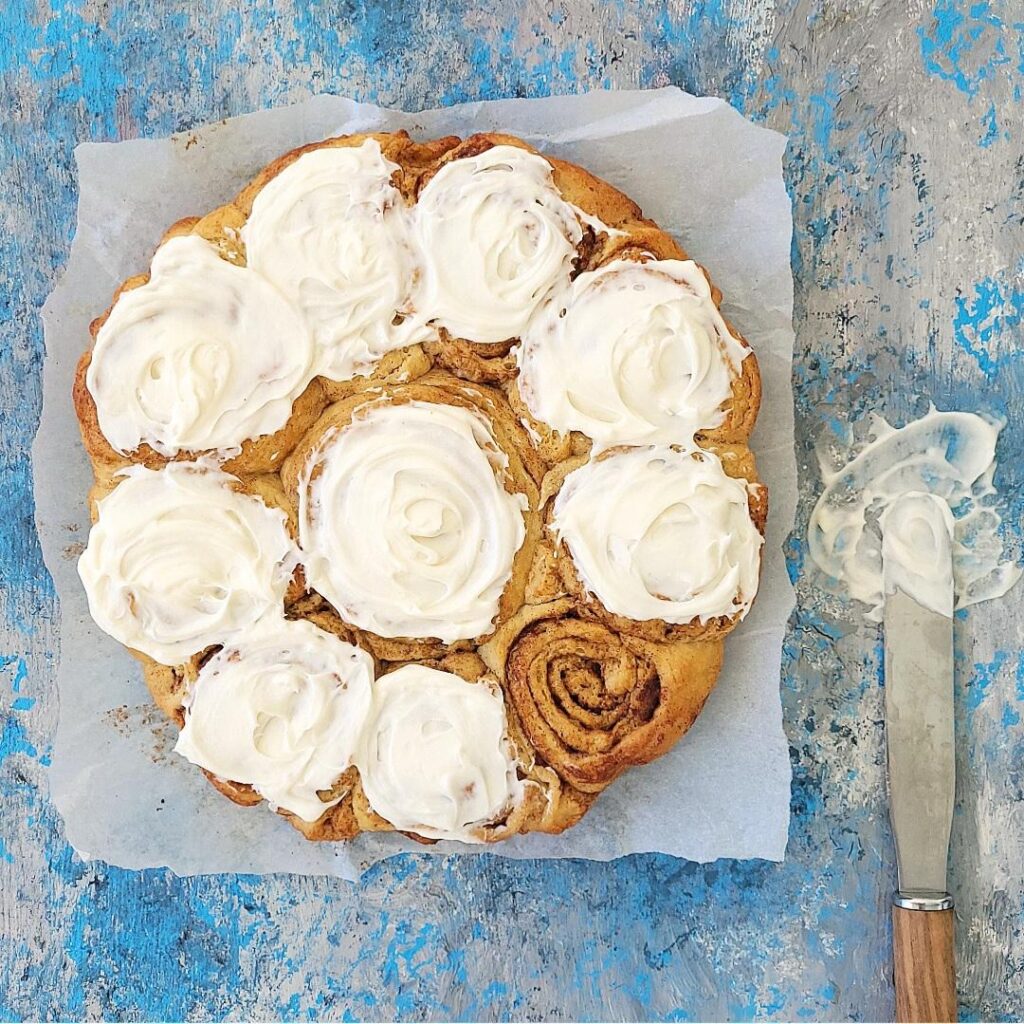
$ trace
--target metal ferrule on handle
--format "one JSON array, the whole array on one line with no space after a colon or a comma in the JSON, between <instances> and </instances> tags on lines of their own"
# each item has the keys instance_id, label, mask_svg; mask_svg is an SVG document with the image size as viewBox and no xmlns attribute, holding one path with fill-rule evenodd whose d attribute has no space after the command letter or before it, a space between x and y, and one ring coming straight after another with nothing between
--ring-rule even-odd
<instances>
[{"instance_id":1,"label":"metal ferrule on handle","mask_svg":"<svg viewBox=\"0 0 1024 1024\"><path fill-rule=\"evenodd\" d=\"M897 891L893 898L893 905L902 909L918 911L941 911L953 909L954 904L953 898L949 893L931 892L903 892Z\"/></svg>"}]
</instances>

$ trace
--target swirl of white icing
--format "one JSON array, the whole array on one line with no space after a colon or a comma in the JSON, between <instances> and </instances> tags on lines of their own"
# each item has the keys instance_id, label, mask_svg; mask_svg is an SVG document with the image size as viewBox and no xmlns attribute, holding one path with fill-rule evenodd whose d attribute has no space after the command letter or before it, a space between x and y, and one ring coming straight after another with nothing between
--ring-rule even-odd
<instances>
[{"instance_id":1,"label":"swirl of white icing","mask_svg":"<svg viewBox=\"0 0 1024 1024\"><path fill-rule=\"evenodd\" d=\"M86 383L96 405L100 427L108 442L120 453L129 453L145 443L167 457L183 452L234 451L246 440L275 432L287 422L293 403L314 376L312 337L295 308L270 284L255 272L223 260L213 245L197 235L174 237L159 247L152 260L150 282L121 294L97 335Z\"/></svg>"},{"instance_id":2,"label":"swirl of white icing","mask_svg":"<svg viewBox=\"0 0 1024 1024\"><path fill-rule=\"evenodd\" d=\"M483 416L464 408L423 402L376 404L367 407L345 428L328 434L307 462L299 488L299 531L307 579L349 622L385 637L436 637L446 643L482 635L490 629L517 552L524 539L524 495L509 493L503 485L508 458L500 451Z\"/></svg>"},{"instance_id":3,"label":"swirl of white icing","mask_svg":"<svg viewBox=\"0 0 1024 1024\"><path fill-rule=\"evenodd\" d=\"M556 499L552 528L568 547L581 582L610 612L639 620L658 619L677 624L746 614L757 591L762 538L749 514L747 482L727 476L718 457L705 451L680 452L665 445L624 450L588 463L568 475Z\"/></svg>"},{"instance_id":4,"label":"swirl of white icing","mask_svg":"<svg viewBox=\"0 0 1024 1024\"><path fill-rule=\"evenodd\" d=\"M411 663L374 681L373 704L355 759L369 804L397 829L437 839L453 838L468 842L479 841L473 830L493 821L519 800L522 789L508 736L504 701L498 688L485 680L471 683L454 674Z\"/></svg>"},{"instance_id":5,"label":"swirl of white icing","mask_svg":"<svg viewBox=\"0 0 1024 1024\"><path fill-rule=\"evenodd\" d=\"M178 754L222 779L248 784L276 808L284 808L306 821L315 821L345 794L322 801L317 791L329 790L350 764L371 703L373 661L365 652L304 621L265 622L216 654L201 668L185 702L185 722L174 748Z\"/></svg>"},{"instance_id":6,"label":"swirl of white icing","mask_svg":"<svg viewBox=\"0 0 1024 1024\"><path fill-rule=\"evenodd\" d=\"M236 478L204 464L172 463L157 472L138 466L126 470L119 485L98 503L98 516L78 565L93 618L102 629L126 646L144 653L161 663L176 666L212 644L228 643L268 613L279 610L298 555L286 529L284 512L268 508L260 499L235 491Z\"/></svg>"},{"instance_id":7,"label":"swirl of white icing","mask_svg":"<svg viewBox=\"0 0 1024 1024\"><path fill-rule=\"evenodd\" d=\"M715 305L707 279L695 262L675 260L638 262L619 259L592 272L581 273L566 291L555 295L527 329L517 350L520 392L533 415L559 431L579 430L593 440L595 452L620 444L691 443L696 432L721 425L742 360L750 351L731 333Z\"/></svg>"},{"instance_id":8,"label":"swirl of white icing","mask_svg":"<svg viewBox=\"0 0 1024 1024\"><path fill-rule=\"evenodd\" d=\"M881 517L884 589L887 594L899 589L933 611L951 617L954 609L954 591L952 549L955 526L952 512L945 500L935 495L921 492L908 492L897 498L883 510Z\"/></svg>"},{"instance_id":9,"label":"swirl of white icing","mask_svg":"<svg viewBox=\"0 0 1024 1024\"><path fill-rule=\"evenodd\" d=\"M278 287L304 314L316 340L318 371L338 381L369 372L384 353L434 336L434 332L411 314L410 295L416 264L409 236L409 214L391 176L401 168L384 158L377 140L369 139L357 147L324 147L304 154L271 179L256 196L248 219L241 231L248 266Z\"/></svg>"},{"instance_id":10,"label":"swirl of white icing","mask_svg":"<svg viewBox=\"0 0 1024 1024\"><path fill-rule=\"evenodd\" d=\"M1004 546L999 534L1001 518L992 505L996 442L1002 425L984 416L957 411L938 411L933 407L924 415L897 429L873 414L867 440L852 451L845 466L822 466L824 489L812 513L808 531L808 549L814 563L835 582L842 582L851 597L868 605L867 619L881 621L885 590L885 572L893 571L888 563L883 566L883 542L888 541L890 556L900 558L903 568L901 583L908 595L933 608L937 603L933 581L928 580L935 567L938 522L929 530L903 536L907 543L897 556L891 536L900 519L889 521L890 510L906 495L934 495L947 505L953 518L952 561L957 608L1004 595L1021 577L1021 568L1004 557ZM906 510L920 513L923 507L918 500ZM871 520L876 517L883 529L883 538ZM921 545L915 552L908 543L913 539Z\"/></svg>"},{"instance_id":11,"label":"swirl of white icing","mask_svg":"<svg viewBox=\"0 0 1024 1024\"><path fill-rule=\"evenodd\" d=\"M501 144L475 156L456 159L444 164L421 191L414 212L421 250L430 255L417 292L416 306L455 336L482 343L500 341L521 335L534 311L554 287L568 283L576 246L583 236L574 208L563 200L553 182L551 165L541 157L520 148Z\"/></svg>"}]
</instances>

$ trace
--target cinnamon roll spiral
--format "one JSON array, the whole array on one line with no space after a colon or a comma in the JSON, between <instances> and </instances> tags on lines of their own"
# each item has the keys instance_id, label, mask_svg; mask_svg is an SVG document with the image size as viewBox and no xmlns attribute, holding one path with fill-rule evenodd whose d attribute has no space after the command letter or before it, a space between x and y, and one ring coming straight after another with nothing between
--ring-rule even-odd
<instances>
[{"instance_id":1,"label":"cinnamon roll spiral","mask_svg":"<svg viewBox=\"0 0 1024 1024\"><path fill-rule=\"evenodd\" d=\"M692 724L709 694L721 662L721 642L656 643L613 631L602 623L576 617L571 600L560 600L545 605L528 606L501 627L480 652L485 662L502 680L525 735L539 757L577 790L599 792L628 767L649 762L666 751Z\"/></svg>"}]
</instances>

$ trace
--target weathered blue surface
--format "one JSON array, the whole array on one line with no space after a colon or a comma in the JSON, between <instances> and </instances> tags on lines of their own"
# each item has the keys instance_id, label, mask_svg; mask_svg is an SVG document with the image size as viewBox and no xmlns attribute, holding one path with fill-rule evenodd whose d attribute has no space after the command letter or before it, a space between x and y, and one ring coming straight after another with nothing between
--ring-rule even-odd
<instances>
[{"instance_id":1,"label":"weathered blue surface","mask_svg":"<svg viewBox=\"0 0 1024 1024\"><path fill-rule=\"evenodd\" d=\"M904 417L917 397L1005 414L999 482L1011 505L1007 530L1018 554L1024 495L1022 392L1024 291L1024 9L1018 0L921 3L732 0L490 3L429 0L421 3L219 0L200 18L188 2L8 0L0 14L0 281L0 492L5 496L0 535L0 711L0 1017L201 1017L715 1019L719 1018L884 1019L892 1013L887 904L894 877L883 796L877 634L804 577L803 530L818 482L813 443L870 408ZM376 867L358 887L322 878L177 877L82 865L72 856L46 794L46 766L56 713L50 661L56 610L33 530L29 447L38 416L42 336L37 314L67 255L74 219L73 145L78 141L154 135L326 90L409 109L468 99L669 83L719 96L792 137L786 172L794 203L797 334L795 373L802 503L789 555L800 598L787 645L783 696L795 774L789 855L785 865L725 862L701 866L645 855L609 864L403 857ZM1015 1018L1024 1009L1024 671L1019 593L957 620L961 794L954 835L954 884L959 900L960 991L965 1017Z\"/></svg>"}]
</instances>

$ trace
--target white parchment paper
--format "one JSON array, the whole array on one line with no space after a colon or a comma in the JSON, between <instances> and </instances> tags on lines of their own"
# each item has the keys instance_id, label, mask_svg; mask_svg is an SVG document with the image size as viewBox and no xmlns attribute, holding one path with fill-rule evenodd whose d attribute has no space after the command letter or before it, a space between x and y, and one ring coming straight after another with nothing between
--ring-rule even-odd
<instances>
[{"instance_id":1,"label":"white parchment paper","mask_svg":"<svg viewBox=\"0 0 1024 1024\"><path fill-rule=\"evenodd\" d=\"M52 796L65 821L67 839L82 856L132 868L167 866L181 874L230 871L324 873L355 879L369 864L405 849L426 849L396 835L365 835L351 843L311 844L265 808L239 808L220 796L195 769L172 753L175 730L151 705L136 662L92 623L74 565L89 530L85 498L91 479L70 400L75 361L89 343L88 326L123 279L144 269L165 228L182 216L202 214L226 201L269 160L300 144L343 132L405 129L420 138L505 129L594 172L623 190L709 269L725 296L724 312L749 339L760 361L765 397L753 445L772 500L760 594L750 616L727 641L723 673L700 719L672 752L651 765L630 771L603 794L581 824L560 837L529 835L491 849L502 856L609 859L639 851L656 851L703 862L721 857L783 859L788 829L790 768L779 697L781 644L794 597L780 549L793 523L797 488L790 376L792 353L791 207L781 177L785 137L751 124L720 100L696 98L671 88L647 92L611 92L541 99L476 103L410 114L322 95L295 106L242 116L168 139L80 145L76 150L80 192L77 230L65 275L44 307L46 354L42 421L33 451L38 529L61 606L58 682L61 707L50 778ZM479 851L453 842L429 848L438 853Z\"/></svg>"}]
</instances>

